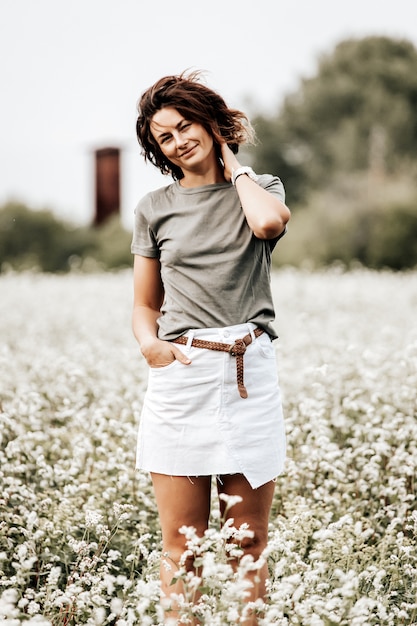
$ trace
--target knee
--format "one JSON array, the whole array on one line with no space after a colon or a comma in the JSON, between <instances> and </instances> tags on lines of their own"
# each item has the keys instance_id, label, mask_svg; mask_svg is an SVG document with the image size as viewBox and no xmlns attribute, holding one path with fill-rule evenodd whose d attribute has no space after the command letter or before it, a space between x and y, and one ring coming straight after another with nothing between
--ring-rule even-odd
<instances>
[{"instance_id":1,"label":"knee","mask_svg":"<svg viewBox=\"0 0 417 626\"><path fill-rule=\"evenodd\" d=\"M174 531L169 533L163 533L163 558L165 563L177 568L184 567L188 571L192 570L194 566L195 555L192 550L192 545L190 546L188 541L184 534L183 534L178 531Z\"/></svg>"},{"instance_id":2,"label":"knee","mask_svg":"<svg viewBox=\"0 0 417 626\"><path fill-rule=\"evenodd\" d=\"M185 546L180 547L172 547L169 549L163 551L162 558L162 567L167 571L175 572L184 567L186 571L190 571L194 569L194 565L195 555L189 552Z\"/></svg>"},{"instance_id":3,"label":"knee","mask_svg":"<svg viewBox=\"0 0 417 626\"><path fill-rule=\"evenodd\" d=\"M237 536L231 538L231 542L241 548L244 554L253 556L254 560L258 559L266 548L268 539L266 531L255 526L249 525L248 530L243 532L243 536L239 537L241 531L238 531ZM239 525L235 523L235 528L239 529Z\"/></svg>"}]
</instances>

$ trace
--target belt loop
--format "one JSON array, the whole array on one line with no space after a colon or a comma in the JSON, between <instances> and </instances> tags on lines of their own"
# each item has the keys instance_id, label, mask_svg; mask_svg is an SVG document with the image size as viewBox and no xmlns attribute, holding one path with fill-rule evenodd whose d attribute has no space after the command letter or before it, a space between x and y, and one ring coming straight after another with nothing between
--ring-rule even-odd
<instances>
[{"instance_id":1,"label":"belt loop","mask_svg":"<svg viewBox=\"0 0 417 626\"><path fill-rule=\"evenodd\" d=\"M254 329L252 328L253 324L248 323L247 325L248 327L249 333L253 342L255 341L256 337L254 333Z\"/></svg>"},{"instance_id":2,"label":"belt loop","mask_svg":"<svg viewBox=\"0 0 417 626\"><path fill-rule=\"evenodd\" d=\"M191 348L192 342L194 338L195 332L195 330L189 330L189 331L187 334L187 341L186 348L187 352L189 352Z\"/></svg>"}]
</instances>

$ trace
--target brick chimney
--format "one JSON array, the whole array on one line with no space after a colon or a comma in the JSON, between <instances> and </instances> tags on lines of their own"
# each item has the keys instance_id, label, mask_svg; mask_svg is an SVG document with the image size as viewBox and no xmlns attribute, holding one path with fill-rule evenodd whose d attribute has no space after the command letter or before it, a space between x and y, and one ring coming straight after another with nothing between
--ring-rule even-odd
<instances>
[{"instance_id":1,"label":"brick chimney","mask_svg":"<svg viewBox=\"0 0 417 626\"><path fill-rule=\"evenodd\" d=\"M98 226L104 223L112 215L120 213L120 148L108 147L95 150L95 208L94 225Z\"/></svg>"}]
</instances>

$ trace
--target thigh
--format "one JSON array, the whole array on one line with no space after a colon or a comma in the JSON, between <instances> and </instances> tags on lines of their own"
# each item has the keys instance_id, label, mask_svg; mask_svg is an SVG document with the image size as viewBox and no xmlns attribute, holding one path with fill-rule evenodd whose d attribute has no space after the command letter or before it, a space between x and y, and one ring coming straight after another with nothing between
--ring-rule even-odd
<instances>
[{"instance_id":1,"label":"thigh","mask_svg":"<svg viewBox=\"0 0 417 626\"><path fill-rule=\"evenodd\" d=\"M266 540L268 533L268 528L269 518L275 487L275 483L271 480L258 488L253 489L243 474L222 475L217 484L218 493L233 496L240 496L241 501L229 507L226 501L220 500L220 509L223 520L234 518L234 527L238 527L243 523L247 523L251 529L256 532L260 539Z\"/></svg>"},{"instance_id":2,"label":"thigh","mask_svg":"<svg viewBox=\"0 0 417 626\"><path fill-rule=\"evenodd\" d=\"M195 527L198 535L202 536L207 528L210 511L211 476L192 477L180 476L173 476L155 473L151 473L155 496L157 504L164 544L175 542L181 536L179 530L183 525Z\"/></svg>"}]
</instances>

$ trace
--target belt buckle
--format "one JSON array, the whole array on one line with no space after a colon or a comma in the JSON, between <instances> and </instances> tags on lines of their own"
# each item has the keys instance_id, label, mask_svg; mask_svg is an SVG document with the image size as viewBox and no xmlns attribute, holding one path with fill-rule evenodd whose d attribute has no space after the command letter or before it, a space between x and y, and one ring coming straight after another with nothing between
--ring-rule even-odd
<instances>
[{"instance_id":1,"label":"belt buckle","mask_svg":"<svg viewBox=\"0 0 417 626\"><path fill-rule=\"evenodd\" d=\"M243 339L237 339L234 344L232 344L228 350L232 357L233 356L237 356L244 355L246 351L246 347L247 347Z\"/></svg>"}]
</instances>

